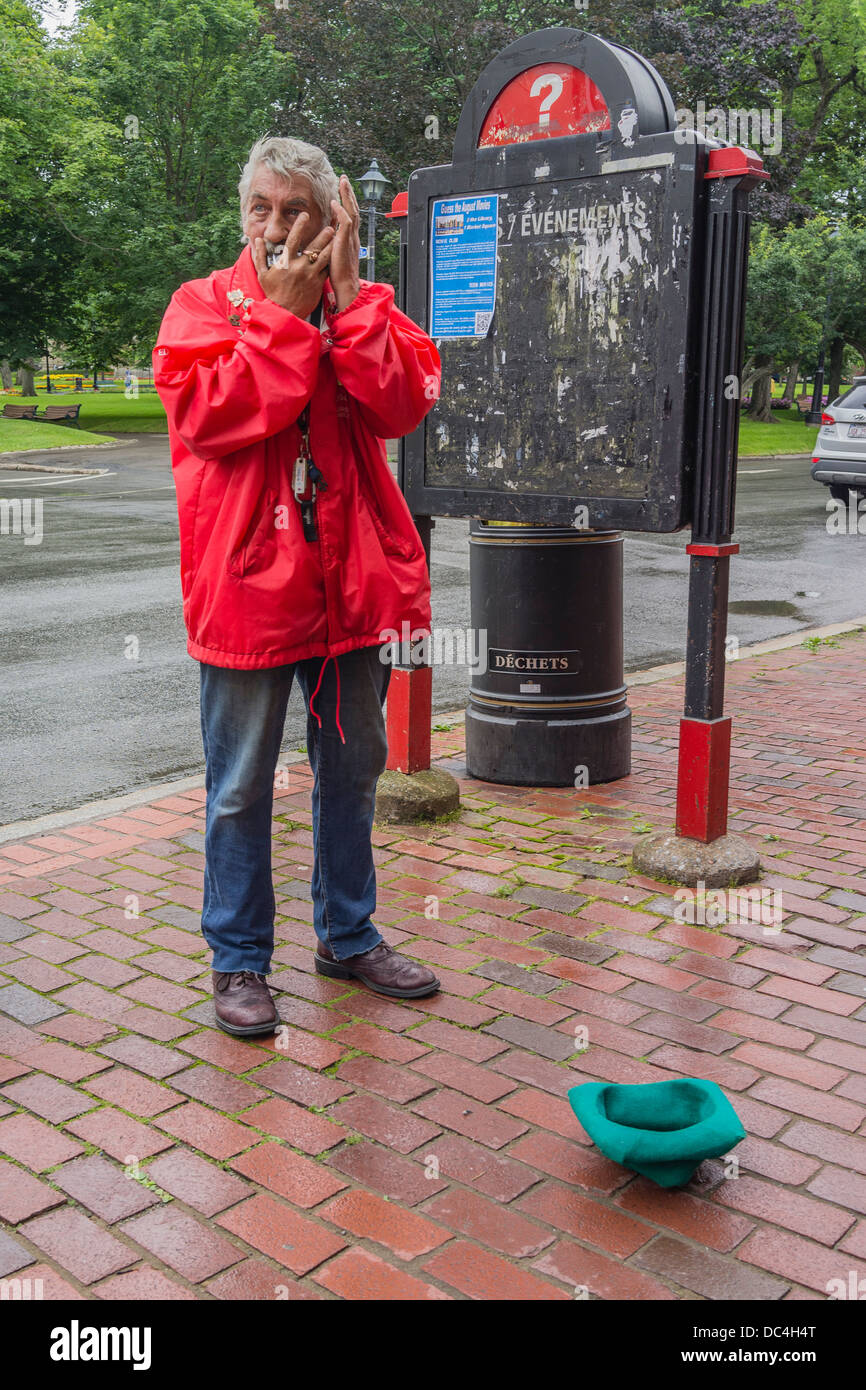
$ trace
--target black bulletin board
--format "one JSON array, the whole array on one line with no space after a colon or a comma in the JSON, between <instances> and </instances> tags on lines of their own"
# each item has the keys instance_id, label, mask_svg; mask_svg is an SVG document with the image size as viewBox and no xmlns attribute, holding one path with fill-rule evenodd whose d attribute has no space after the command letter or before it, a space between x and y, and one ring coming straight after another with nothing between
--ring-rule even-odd
<instances>
[{"instance_id":1,"label":"black bulletin board","mask_svg":"<svg viewBox=\"0 0 866 1390\"><path fill-rule=\"evenodd\" d=\"M696 310L702 251L698 208L708 151L694 144L679 143L669 129L623 142L615 131L478 149L466 138L454 164L417 170L409 182L407 313L430 332L430 222L434 199L498 194L497 294L493 317L484 337L436 340L442 359L441 396L419 429L404 440L404 490L413 513L662 532L676 530L691 521L701 336Z\"/></svg>"}]
</instances>

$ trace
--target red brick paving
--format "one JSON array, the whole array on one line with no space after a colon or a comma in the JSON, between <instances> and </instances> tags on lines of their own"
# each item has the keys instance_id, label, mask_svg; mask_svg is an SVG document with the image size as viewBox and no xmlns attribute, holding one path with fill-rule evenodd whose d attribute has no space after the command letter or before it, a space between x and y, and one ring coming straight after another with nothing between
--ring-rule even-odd
<instances>
[{"instance_id":1,"label":"red brick paving","mask_svg":"<svg viewBox=\"0 0 866 1390\"><path fill-rule=\"evenodd\" d=\"M45 1298L166 1299L759 1299L827 1298L832 1281L866 1276L866 997L866 728L866 636L852 633L834 646L746 656L728 667L728 711L734 715L731 827L761 851L765 887L782 895L782 932L739 920L710 929L674 919L673 887L630 872L629 853L642 825L669 827L682 682L674 678L633 688L634 774L587 791L501 787L466 777L460 728L434 735L435 760L459 777L464 807L458 824L375 828L381 926L408 954L436 965L444 990L432 999L398 1003L314 975L310 902L294 895L312 873L310 770L304 762L277 791L274 854L279 915L273 973L286 1026L277 1038L235 1041L197 1018L209 994L208 954L197 931L203 858L185 839L204 828L203 788L0 847L0 912L31 933L1 947L0 994L0 1214L19 1277L42 1278ZM731 1158L706 1165L686 1189L666 1191L601 1156L573 1116L565 1092L583 1080L643 1081L705 1075L724 1087L749 1133ZM139 895L140 918L123 915L128 893ZM438 917L423 916L427 894L437 894ZM48 1004L67 1011L40 1023Z\"/></svg>"}]
</instances>

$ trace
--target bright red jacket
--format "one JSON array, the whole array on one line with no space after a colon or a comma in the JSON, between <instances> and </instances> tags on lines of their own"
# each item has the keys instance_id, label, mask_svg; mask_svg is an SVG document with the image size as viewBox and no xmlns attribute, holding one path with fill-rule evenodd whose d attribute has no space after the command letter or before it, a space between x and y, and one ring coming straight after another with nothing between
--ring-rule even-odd
<instances>
[{"instance_id":1,"label":"bright red jacket","mask_svg":"<svg viewBox=\"0 0 866 1390\"><path fill-rule=\"evenodd\" d=\"M356 300L338 313L329 280L325 279L321 329L265 298L247 245L234 266L182 285L171 298L153 354L155 385L166 410L179 516L181 585L189 655L207 664L240 669L268 668L320 655L329 661L345 651L430 632L430 585L424 549L406 503L387 463L383 440L403 436L418 427L438 397L441 363L434 341L395 306L392 286L362 280ZM315 498L318 541L306 541L292 487L292 465L299 453L300 433L296 421L309 400L311 455L327 486Z\"/></svg>"}]
</instances>

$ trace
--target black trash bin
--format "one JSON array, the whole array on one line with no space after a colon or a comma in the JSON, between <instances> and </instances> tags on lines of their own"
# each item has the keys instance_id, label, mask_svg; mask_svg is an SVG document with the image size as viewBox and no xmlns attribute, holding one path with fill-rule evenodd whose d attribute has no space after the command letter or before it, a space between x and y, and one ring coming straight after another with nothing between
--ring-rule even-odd
<instances>
[{"instance_id":1,"label":"black trash bin","mask_svg":"<svg viewBox=\"0 0 866 1390\"><path fill-rule=\"evenodd\" d=\"M487 657L471 675L466 721L466 758L468 774L487 781L514 785L577 786L610 781L630 773L631 721L623 670L622 535L616 531L593 531L547 526L501 526L474 520L470 522L471 620L479 652Z\"/></svg>"}]
</instances>

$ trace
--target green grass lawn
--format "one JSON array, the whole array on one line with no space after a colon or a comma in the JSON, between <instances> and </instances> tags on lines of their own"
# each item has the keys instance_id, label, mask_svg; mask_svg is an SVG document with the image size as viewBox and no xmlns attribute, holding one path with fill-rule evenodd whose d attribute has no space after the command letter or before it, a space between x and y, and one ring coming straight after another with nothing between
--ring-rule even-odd
<instances>
[{"instance_id":1,"label":"green grass lawn","mask_svg":"<svg viewBox=\"0 0 866 1390\"><path fill-rule=\"evenodd\" d=\"M9 420L0 418L0 454L9 452L66 447L73 445L94 445L112 441L109 436L67 426L35 421Z\"/></svg>"},{"instance_id":2,"label":"green grass lawn","mask_svg":"<svg viewBox=\"0 0 866 1390\"><path fill-rule=\"evenodd\" d=\"M73 426L59 426L61 433L74 436L90 430L103 436L134 432L167 434L167 425L165 411L156 392L150 391L140 394L137 398L127 399L122 391L87 393L40 393L35 397L7 396L0 392L0 405L8 401L16 403L38 403L40 411L48 404L82 404L79 416L80 431ZM83 436L80 442L89 443L94 441ZM10 422L23 424L25 428L34 422ZM74 443L76 439L72 438L67 442Z\"/></svg>"},{"instance_id":3,"label":"green grass lawn","mask_svg":"<svg viewBox=\"0 0 866 1390\"><path fill-rule=\"evenodd\" d=\"M796 408L784 410L773 410L773 423L763 424L749 420L745 414L741 414L739 436L739 456L744 457L780 454L810 453L817 438L817 426L807 426Z\"/></svg>"}]
</instances>

